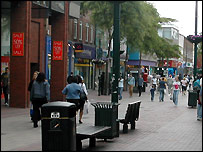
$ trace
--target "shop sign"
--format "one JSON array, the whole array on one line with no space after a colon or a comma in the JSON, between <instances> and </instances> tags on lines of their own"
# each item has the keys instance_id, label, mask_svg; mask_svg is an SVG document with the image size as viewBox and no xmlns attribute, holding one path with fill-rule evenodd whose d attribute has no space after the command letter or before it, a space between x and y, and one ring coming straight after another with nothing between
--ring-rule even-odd
<instances>
[{"instance_id":1,"label":"shop sign","mask_svg":"<svg viewBox=\"0 0 203 152\"><path fill-rule=\"evenodd\" d=\"M63 41L53 41L53 60L63 60Z\"/></svg>"},{"instance_id":2,"label":"shop sign","mask_svg":"<svg viewBox=\"0 0 203 152\"><path fill-rule=\"evenodd\" d=\"M89 59L94 59L96 58L96 54L95 47L90 46L86 45L84 45L81 43L77 43L73 44L75 45L75 54L74 54L76 58Z\"/></svg>"},{"instance_id":3,"label":"shop sign","mask_svg":"<svg viewBox=\"0 0 203 152\"><path fill-rule=\"evenodd\" d=\"M14 32L12 35L12 56L24 56L24 33L18 33Z\"/></svg>"}]
</instances>

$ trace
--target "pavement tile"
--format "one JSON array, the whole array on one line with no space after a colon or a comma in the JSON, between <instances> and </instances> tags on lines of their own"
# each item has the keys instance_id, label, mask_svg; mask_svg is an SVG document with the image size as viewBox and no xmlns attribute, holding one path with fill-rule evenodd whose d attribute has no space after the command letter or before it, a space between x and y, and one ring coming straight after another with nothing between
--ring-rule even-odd
<instances>
[{"instance_id":1,"label":"pavement tile","mask_svg":"<svg viewBox=\"0 0 203 152\"><path fill-rule=\"evenodd\" d=\"M136 123L136 130L130 130L130 126L127 134L122 133L123 126L120 123L120 134L118 138L105 141L97 138L96 147L89 148L89 139L82 140L83 147L83 151L202 151L202 121L196 121L197 109L188 107L187 105L188 99L188 95L184 96L180 93L178 106L174 105L167 95L165 95L165 102L158 102L159 94L155 94L155 99L153 103L150 100L149 88L146 88L146 92L143 92L141 97L138 97L138 93L134 93L132 98L129 98L129 95L127 91L123 91L123 99L118 101L120 104L118 110L118 117L124 117L128 103L139 100L141 100L140 112L139 119ZM41 138L41 122L38 128L33 128L29 115L29 108L13 108L4 106L2 99L1 108L1 151L42 151ZM109 96L104 95L98 96L97 90L89 90L89 94L88 97L91 102L111 102L111 95ZM95 112L93 106L89 106L89 113L83 116L83 124L78 124L78 114L76 117L76 125L85 125L89 124L94 125L94 118Z\"/></svg>"}]
</instances>

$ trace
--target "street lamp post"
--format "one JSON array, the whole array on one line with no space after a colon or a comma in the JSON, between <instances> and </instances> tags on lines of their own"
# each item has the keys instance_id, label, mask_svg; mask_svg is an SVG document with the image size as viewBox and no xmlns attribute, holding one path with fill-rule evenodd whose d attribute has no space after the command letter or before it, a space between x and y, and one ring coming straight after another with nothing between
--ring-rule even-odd
<instances>
[{"instance_id":1,"label":"street lamp post","mask_svg":"<svg viewBox=\"0 0 203 152\"><path fill-rule=\"evenodd\" d=\"M196 78L197 68L197 44L199 43L195 42L194 45L194 74L193 72L194 78ZM196 1L195 15L195 35L197 35L197 11L198 7L197 9L198 5L198 2Z\"/></svg>"},{"instance_id":2,"label":"street lamp post","mask_svg":"<svg viewBox=\"0 0 203 152\"><path fill-rule=\"evenodd\" d=\"M113 40L113 68L112 85L112 95L111 102L114 103L118 103L118 79L120 76L120 3L122 3L118 1L114 1L114 23Z\"/></svg>"}]
</instances>

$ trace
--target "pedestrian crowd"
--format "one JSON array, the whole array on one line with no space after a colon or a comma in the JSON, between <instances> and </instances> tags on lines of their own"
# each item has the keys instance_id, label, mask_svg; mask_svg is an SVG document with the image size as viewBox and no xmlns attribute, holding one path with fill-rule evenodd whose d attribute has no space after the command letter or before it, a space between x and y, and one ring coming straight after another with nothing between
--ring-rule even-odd
<instances>
[{"instance_id":1,"label":"pedestrian crowd","mask_svg":"<svg viewBox=\"0 0 203 152\"><path fill-rule=\"evenodd\" d=\"M159 102L164 102L164 97L167 93L167 89L168 90L168 94L170 97L170 101L171 99L176 107L178 104L178 97L181 92L184 97L188 91L195 91L197 94L197 120L202 120L202 76L198 76L195 79L189 75L184 75L183 78L181 74L172 77L171 73L168 77L163 76L162 78L160 75L153 74L152 79L150 76L149 80L151 80L147 83L149 83L151 98L150 96L152 103L154 100L154 95L159 93ZM138 94L139 98L144 87L145 87L143 77L142 75L139 75L139 78L137 80L137 84L135 79L132 75L132 73L130 73L128 79L129 92L129 96L132 97L134 87L137 86L138 90Z\"/></svg>"},{"instance_id":2,"label":"pedestrian crowd","mask_svg":"<svg viewBox=\"0 0 203 152\"><path fill-rule=\"evenodd\" d=\"M30 113L31 119L33 123L33 127L36 128L38 127L38 123L41 119L41 112L40 112L42 105L48 103L50 100L50 86L48 82L45 77L45 74L42 72L35 71L33 75L33 77L29 84L28 89L30 93L30 105L31 105L30 109ZM86 101L87 103L88 98L87 97L88 94L87 89L82 76L78 75L74 76L72 72L70 73L72 74L67 77L67 84L64 88L61 93L65 95L66 95L66 101L72 103L76 104L76 115L80 110L79 117L79 123L83 123L82 120L84 105Z\"/></svg>"},{"instance_id":3,"label":"pedestrian crowd","mask_svg":"<svg viewBox=\"0 0 203 152\"><path fill-rule=\"evenodd\" d=\"M197 92L197 120L202 120L202 77L199 76L195 79L189 75L184 75L183 78L180 74L173 77L170 75L167 77L162 77L158 75L153 74L152 78L150 78L148 83L150 90L150 94L151 94L150 98L153 103L154 101L154 95L159 93L159 102L164 102L164 98L168 89L168 94L176 107L178 104L178 99L179 93L182 93L182 96L186 95L186 92L192 90L192 89ZM38 123L41 119L41 115L40 110L43 104L50 102L50 86L49 82L45 79L45 74L42 72L35 71L31 80L28 87L28 91L30 92L30 116L33 123L33 127L36 128L38 127ZM82 118L83 116L84 106L88 101L88 92L86 86L84 82L84 78L80 75L74 76L72 71L71 73L67 78L67 84L61 91L62 94L66 96L66 101L72 103L76 104L76 115L79 114L79 124L83 123ZM145 82L141 73L136 80L131 72L128 76L127 81L129 92L129 96L131 99L136 85L138 92L138 96L141 97L143 90L147 83L145 79ZM3 92L5 99L5 105L8 106L9 102L8 98L9 90L9 70L7 66L4 73L1 76L1 93L3 88ZM120 73L120 77L118 80L118 99L122 101L122 94L124 87L124 79ZM99 88L102 96L103 94L103 89ZM104 80L104 74L103 77Z\"/></svg>"}]
</instances>

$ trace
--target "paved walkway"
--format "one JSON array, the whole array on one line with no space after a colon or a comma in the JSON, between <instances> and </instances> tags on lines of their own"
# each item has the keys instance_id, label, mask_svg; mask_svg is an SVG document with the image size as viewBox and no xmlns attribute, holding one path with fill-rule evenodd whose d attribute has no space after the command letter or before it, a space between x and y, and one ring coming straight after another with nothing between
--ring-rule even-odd
<instances>
[{"instance_id":1,"label":"paved walkway","mask_svg":"<svg viewBox=\"0 0 203 152\"><path fill-rule=\"evenodd\" d=\"M142 100L140 111L139 119L136 123L136 130L130 130L130 125L128 134L122 134L122 124L120 124L120 137L105 141L97 138L96 147L90 148L88 147L89 143L88 139L82 141L83 145L83 151L202 151L202 121L197 121L196 116L197 108L192 108L187 106L188 99L187 95L183 96L179 93L179 102L178 107L174 105L167 95L165 95L165 102L158 102L159 93L155 95L155 101L151 103L149 90L147 87L146 92L143 92L141 97L138 97L138 93L134 93L132 98L129 98L128 92L124 91L123 94L123 100L119 101L120 105L118 109L119 111L118 116L122 117L125 115L127 104L133 101ZM7 107L1 104L1 151L42 151L41 138L41 122L38 128L33 128L29 115L29 108L24 109ZM94 125L94 107L90 106L88 114L84 115L83 120L83 124L78 124L78 115L76 118L76 125L85 125L90 124ZM107 101L111 101L111 96L98 96L97 91L89 90L89 98L90 102Z\"/></svg>"}]
</instances>

